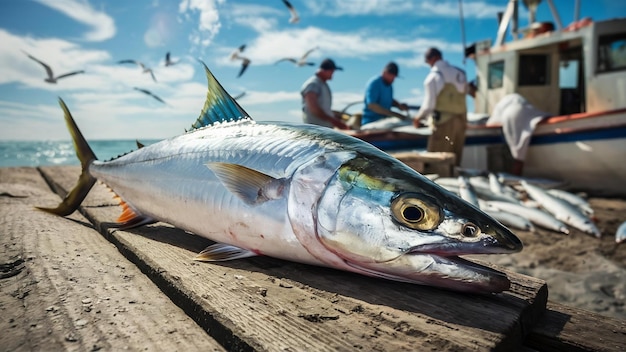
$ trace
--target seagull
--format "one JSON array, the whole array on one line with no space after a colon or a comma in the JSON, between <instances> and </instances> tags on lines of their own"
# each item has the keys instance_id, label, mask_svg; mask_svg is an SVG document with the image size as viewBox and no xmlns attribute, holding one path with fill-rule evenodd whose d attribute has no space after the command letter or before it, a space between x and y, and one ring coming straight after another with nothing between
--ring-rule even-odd
<instances>
[{"instance_id":1,"label":"seagull","mask_svg":"<svg viewBox=\"0 0 626 352\"><path fill-rule=\"evenodd\" d=\"M306 65L311 66L316 65L312 62L307 62L306 59L309 54L315 50L319 48L317 47L314 48L309 50L299 59L293 58L284 58L279 60L274 64L278 64L280 62L285 61L289 61L293 62L296 66L301 67Z\"/></svg>"},{"instance_id":2,"label":"seagull","mask_svg":"<svg viewBox=\"0 0 626 352\"><path fill-rule=\"evenodd\" d=\"M165 66L170 66L175 64L179 62L177 61L171 61L170 56L170 52L167 52L166 55L165 62Z\"/></svg>"},{"instance_id":3,"label":"seagull","mask_svg":"<svg viewBox=\"0 0 626 352\"><path fill-rule=\"evenodd\" d=\"M26 55L31 59L37 62L42 65L45 69L47 73L48 77L44 79L44 81L49 83L56 84L58 79L59 79L73 75L77 74L81 74L85 72L84 70L70 72L59 76L55 77L52 70L48 65L25 52Z\"/></svg>"},{"instance_id":4,"label":"seagull","mask_svg":"<svg viewBox=\"0 0 626 352\"><path fill-rule=\"evenodd\" d=\"M151 96L155 99L159 101L164 104L166 104L164 100L163 100L159 97L148 90L135 87L132 88L143 93L144 93Z\"/></svg>"},{"instance_id":5,"label":"seagull","mask_svg":"<svg viewBox=\"0 0 626 352\"><path fill-rule=\"evenodd\" d=\"M237 78L241 77L242 75L250 64L251 60L247 58L240 55L245 49L246 45L244 44L232 52L229 58L231 61L238 60L242 60L242 66L238 75Z\"/></svg>"},{"instance_id":6,"label":"seagull","mask_svg":"<svg viewBox=\"0 0 626 352\"><path fill-rule=\"evenodd\" d=\"M295 9L288 0L283 0L283 2L287 7L291 15L290 20L289 18L289 23L293 23L294 24L299 22L299 16L296 10Z\"/></svg>"},{"instance_id":7,"label":"seagull","mask_svg":"<svg viewBox=\"0 0 626 352\"><path fill-rule=\"evenodd\" d=\"M239 54L240 54L245 50L246 46L246 44L243 44L232 52L229 57L231 59L229 60L234 60L238 58L239 58Z\"/></svg>"},{"instance_id":8,"label":"seagull","mask_svg":"<svg viewBox=\"0 0 626 352\"><path fill-rule=\"evenodd\" d=\"M236 100L237 100L243 97L246 93L244 90L243 92L242 92L236 96L234 97L232 98Z\"/></svg>"},{"instance_id":9,"label":"seagull","mask_svg":"<svg viewBox=\"0 0 626 352\"><path fill-rule=\"evenodd\" d=\"M153 70L142 63L135 60L127 59L129 60L121 60L117 62L119 64L130 63L138 65L142 68L142 72L144 73L148 73L149 72L152 78L156 83L157 81L153 72Z\"/></svg>"}]
</instances>

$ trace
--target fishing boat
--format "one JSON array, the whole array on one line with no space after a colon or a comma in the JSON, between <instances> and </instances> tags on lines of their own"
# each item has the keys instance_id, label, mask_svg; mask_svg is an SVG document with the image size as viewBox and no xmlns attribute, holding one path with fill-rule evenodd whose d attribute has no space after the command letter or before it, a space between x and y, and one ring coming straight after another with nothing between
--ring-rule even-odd
<instances>
[{"instance_id":1,"label":"fishing boat","mask_svg":"<svg viewBox=\"0 0 626 352\"><path fill-rule=\"evenodd\" d=\"M500 99L512 93L518 93L537 108L550 114L534 127L524 162L523 176L565 180L569 188L599 195L626 196L626 18L595 21L590 18L575 19L570 25L563 26L552 1L548 0L555 22L535 22L535 11L541 0L523 0L529 12L529 27L518 31L516 27L518 0L511 0L502 16L495 41L487 40L476 42L466 48L466 54L475 60L477 79L474 114L468 114L468 125L461 167L494 171L509 171L513 161L504 137L501 125L488 125L473 120L470 116L489 116ZM357 130L349 133L367 141L388 152L425 149L430 129L405 127L387 130ZM510 23L513 40L505 41L505 34Z\"/></svg>"}]
</instances>

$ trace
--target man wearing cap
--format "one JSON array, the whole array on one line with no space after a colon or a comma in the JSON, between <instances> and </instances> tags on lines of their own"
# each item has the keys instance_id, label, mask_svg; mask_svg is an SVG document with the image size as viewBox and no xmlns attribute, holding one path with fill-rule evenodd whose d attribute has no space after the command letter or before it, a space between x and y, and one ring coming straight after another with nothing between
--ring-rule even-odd
<instances>
[{"instance_id":1,"label":"man wearing cap","mask_svg":"<svg viewBox=\"0 0 626 352\"><path fill-rule=\"evenodd\" d=\"M428 118L432 133L428 141L427 148L428 152L453 152L456 157L456 165L460 166L465 142L465 134L467 122L466 94L467 88L466 75L464 71L451 65L443 59L441 52L436 48L432 47L425 52L425 62L432 68L424 82L424 99L420 109L414 117L413 123L418 128L422 119Z\"/></svg>"},{"instance_id":2,"label":"man wearing cap","mask_svg":"<svg viewBox=\"0 0 626 352\"><path fill-rule=\"evenodd\" d=\"M332 93L326 81L331 80L335 70L344 70L336 65L333 60L328 58L322 61L316 73L303 84L300 92L302 97L303 122L308 123L315 124L331 128L336 127L340 129L350 129L343 121L339 112L331 110L332 102Z\"/></svg>"},{"instance_id":3,"label":"man wearing cap","mask_svg":"<svg viewBox=\"0 0 626 352\"><path fill-rule=\"evenodd\" d=\"M405 116L390 110L392 107L396 107L404 111L408 110L408 106L404 103L400 103L393 98L393 91L392 84L399 73L398 65L394 62L389 62L384 68L381 75L371 78L368 82L366 86L364 101L365 106L361 120L361 125L377 121L384 118L393 116L403 119L407 116Z\"/></svg>"}]
</instances>

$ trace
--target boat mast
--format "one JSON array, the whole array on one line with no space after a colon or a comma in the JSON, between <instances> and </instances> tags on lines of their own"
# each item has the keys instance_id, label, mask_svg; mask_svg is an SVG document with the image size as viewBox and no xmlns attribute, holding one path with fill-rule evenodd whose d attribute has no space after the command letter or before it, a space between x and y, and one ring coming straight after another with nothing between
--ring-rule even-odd
<instances>
[{"instance_id":1,"label":"boat mast","mask_svg":"<svg viewBox=\"0 0 626 352\"><path fill-rule=\"evenodd\" d=\"M500 21L495 44L494 46L500 46L504 43L504 39L509 22L511 22L512 18L517 15L517 10L518 0L510 0L505 11L505 12ZM515 37L517 36L516 31L517 33L517 28L514 28L515 33ZM515 20L515 27L517 24L517 20Z\"/></svg>"},{"instance_id":2,"label":"boat mast","mask_svg":"<svg viewBox=\"0 0 626 352\"><path fill-rule=\"evenodd\" d=\"M464 25L464 17L463 13L462 0L459 0L460 23L461 27L462 46L464 50L463 60L463 64L465 67L466 61L466 57L465 53L466 47L465 30Z\"/></svg>"},{"instance_id":3,"label":"boat mast","mask_svg":"<svg viewBox=\"0 0 626 352\"><path fill-rule=\"evenodd\" d=\"M560 19L560 17L556 8L554 5L552 0L547 0L548 3L553 16L556 23L557 28L555 29L559 30L562 29L562 23Z\"/></svg>"}]
</instances>

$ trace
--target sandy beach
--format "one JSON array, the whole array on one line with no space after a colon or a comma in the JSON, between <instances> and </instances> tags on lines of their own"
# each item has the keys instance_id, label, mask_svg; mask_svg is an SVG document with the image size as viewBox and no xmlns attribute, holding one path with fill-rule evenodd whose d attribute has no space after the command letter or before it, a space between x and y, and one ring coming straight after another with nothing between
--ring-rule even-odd
<instances>
[{"instance_id":1,"label":"sandy beach","mask_svg":"<svg viewBox=\"0 0 626 352\"><path fill-rule=\"evenodd\" d=\"M524 250L517 254L493 256L482 256L481 259L500 265L513 271L545 280L548 284L549 300L567 305L584 309L624 320L626 316L626 242L619 245L615 243L615 233L619 225L626 220L626 201L622 199L600 198L590 198L589 202L594 210L596 223L603 236L599 239L573 229L566 235L539 228L537 233L514 231L524 243Z\"/></svg>"}]
</instances>

